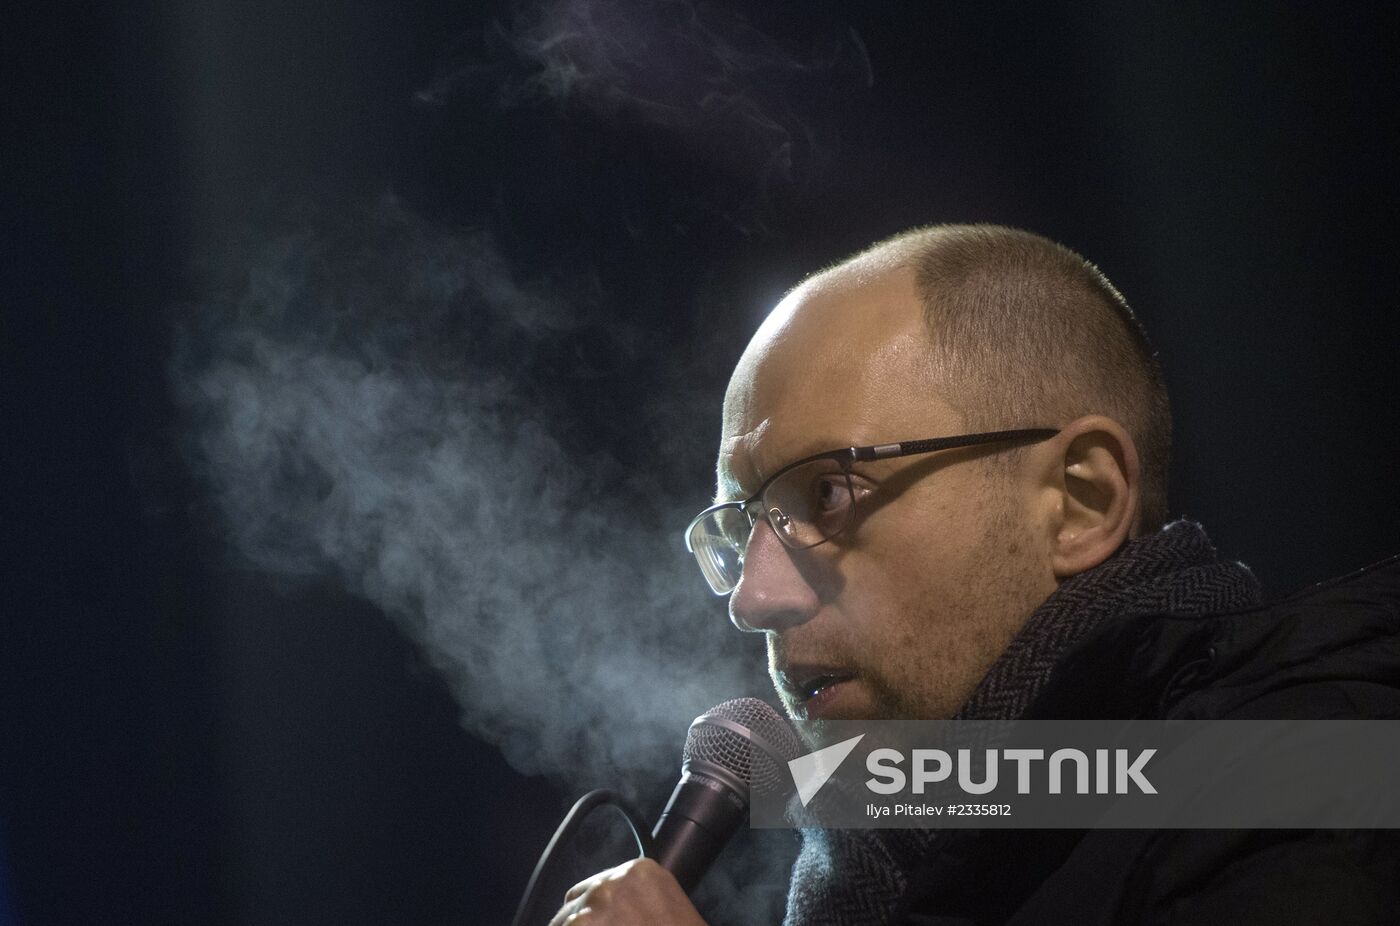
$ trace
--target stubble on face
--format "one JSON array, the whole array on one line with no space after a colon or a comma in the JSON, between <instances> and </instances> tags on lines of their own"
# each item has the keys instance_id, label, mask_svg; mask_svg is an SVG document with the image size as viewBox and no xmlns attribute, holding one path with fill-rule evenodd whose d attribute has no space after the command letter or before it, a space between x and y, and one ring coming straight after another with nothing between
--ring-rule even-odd
<instances>
[{"instance_id":1,"label":"stubble on face","mask_svg":"<svg viewBox=\"0 0 1400 926\"><path fill-rule=\"evenodd\" d=\"M939 601L909 601L893 623L899 630L886 651L886 668L870 679L878 717L894 719L943 719L955 716L1043 598L1029 551L1032 540L1009 487L990 476L977 503L982 517L963 525L964 536L969 535L963 567L951 583L954 593ZM940 564L930 560L927 568L938 571Z\"/></svg>"},{"instance_id":2,"label":"stubble on face","mask_svg":"<svg viewBox=\"0 0 1400 926\"><path fill-rule=\"evenodd\" d=\"M840 719L945 719L954 716L1047 593L1036 566L1031 529L1004 469L984 467L982 461L966 461L964 471L933 474L924 498L909 498L904 506L891 506L888 515L912 527L884 544L873 529L855 542L877 547L870 555L891 554L891 562L876 575L864 569L858 582L877 585L881 593L876 598L850 587L845 591L853 596L833 623L768 636L770 667L778 665L799 649L837 652L858 671L862 703ZM790 714L813 748L827 741L825 721L802 719L800 707L784 698ZM929 500L940 496L947 504L929 510ZM945 530L926 530L929 524L947 525ZM820 644L812 644L816 633L823 635Z\"/></svg>"}]
</instances>

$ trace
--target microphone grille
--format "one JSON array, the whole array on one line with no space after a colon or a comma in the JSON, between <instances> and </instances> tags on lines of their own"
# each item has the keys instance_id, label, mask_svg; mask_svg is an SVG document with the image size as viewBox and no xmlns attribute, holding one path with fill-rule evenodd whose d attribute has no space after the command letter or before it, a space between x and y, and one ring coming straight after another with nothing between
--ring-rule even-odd
<instances>
[{"instance_id":1,"label":"microphone grille","mask_svg":"<svg viewBox=\"0 0 1400 926\"><path fill-rule=\"evenodd\" d=\"M724 768L748 784L752 793L774 793L786 789L789 778L784 767L801 752L796 735L785 719L766 703L756 698L740 698L721 703L702 714L690 727L683 752L683 766L693 761L705 762Z\"/></svg>"}]
</instances>

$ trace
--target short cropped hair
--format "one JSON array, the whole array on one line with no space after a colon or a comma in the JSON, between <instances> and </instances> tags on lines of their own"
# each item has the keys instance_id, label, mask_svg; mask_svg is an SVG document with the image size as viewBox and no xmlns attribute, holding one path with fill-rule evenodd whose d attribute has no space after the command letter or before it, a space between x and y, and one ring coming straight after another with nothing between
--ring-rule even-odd
<instances>
[{"instance_id":1,"label":"short cropped hair","mask_svg":"<svg viewBox=\"0 0 1400 926\"><path fill-rule=\"evenodd\" d=\"M1141 462L1141 528L1148 531L1160 526L1167 517L1167 483L1171 436L1171 412L1162 369L1141 325L1120 292L1097 267L1069 248L1027 231L992 224L930 226L909 231L872 248L914 268L932 344L935 382L972 431L1062 424L1086 414L1103 414L1121 423L1134 439Z\"/></svg>"}]
</instances>

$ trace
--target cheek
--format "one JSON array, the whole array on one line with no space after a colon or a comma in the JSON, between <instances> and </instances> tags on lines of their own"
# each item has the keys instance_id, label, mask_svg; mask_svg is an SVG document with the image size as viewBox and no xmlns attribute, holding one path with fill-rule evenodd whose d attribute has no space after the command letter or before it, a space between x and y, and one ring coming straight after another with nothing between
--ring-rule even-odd
<instances>
[{"instance_id":1,"label":"cheek","mask_svg":"<svg viewBox=\"0 0 1400 926\"><path fill-rule=\"evenodd\" d=\"M904 504L862 536L860 549L852 552L862 561L861 565L894 591L895 598L908 598L916 589L925 594L950 594L956 592L968 574L985 565L986 541L990 513L975 486L944 486L948 491L918 495L912 492L900 500Z\"/></svg>"},{"instance_id":2,"label":"cheek","mask_svg":"<svg viewBox=\"0 0 1400 926\"><path fill-rule=\"evenodd\" d=\"M978 569L985 522L976 518L979 505L971 487L954 482L935 493L922 484L914 487L863 525L855 543L843 553L839 566L843 580L842 596L859 622L865 617L882 622L900 639L907 639L916 631L922 617L935 615L967 595L966 581Z\"/></svg>"},{"instance_id":3,"label":"cheek","mask_svg":"<svg viewBox=\"0 0 1400 926\"><path fill-rule=\"evenodd\" d=\"M942 499L905 510L906 517L887 523L852 555L844 610L852 626L860 628L860 646L881 710L892 716L946 716L956 709L1003 647L1014 610L1007 596L1014 584L1008 572L1008 549L1019 542L1004 531L1003 514L983 492L965 491L961 498Z\"/></svg>"},{"instance_id":4,"label":"cheek","mask_svg":"<svg viewBox=\"0 0 1400 926\"><path fill-rule=\"evenodd\" d=\"M886 543L873 545L852 563L841 607L846 625L854 631L854 642L865 655L870 668L890 677L906 675L909 667L927 664L932 654L936 660L956 646L952 634L966 620L968 599L965 552L936 538L911 534L892 534Z\"/></svg>"}]
</instances>

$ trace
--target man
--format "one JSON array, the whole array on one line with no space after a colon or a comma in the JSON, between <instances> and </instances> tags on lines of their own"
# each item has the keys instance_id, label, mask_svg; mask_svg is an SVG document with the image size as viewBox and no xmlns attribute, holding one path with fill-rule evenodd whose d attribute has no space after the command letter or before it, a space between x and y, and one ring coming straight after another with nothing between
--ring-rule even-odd
<instances>
[{"instance_id":1,"label":"man","mask_svg":"<svg viewBox=\"0 0 1400 926\"><path fill-rule=\"evenodd\" d=\"M1037 235L995 226L942 226L902 234L803 282L774 309L746 349L727 388L718 463L719 502L694 521L687 537L714 591L729 594L730 618L740 629L765 632L774 686L801 734L816 742L826 719L1211 716L1400 716L1394 619L1400 582L1395 565L1369 574L1338 597L1364 606L1299 634L1288 629L1329 602L1301 598L1284 620L1240 622L1261 596L1247 568L1219 560L1198 525L1165 522L1170 417L1162 373L1122 295L1085 259ZM1305 923L1327 910L1329 921L1389 922L1397 908L1393 847L1362 835L915 831L808 833L792 878L789 923L1165 922L1274 921L1279 911ZM555 923L700 924L700 918L668 873L644 860L602 873L571 889ZM1259 677L1260 653L1288 657Z\"/></svg>"}]
</instances>

